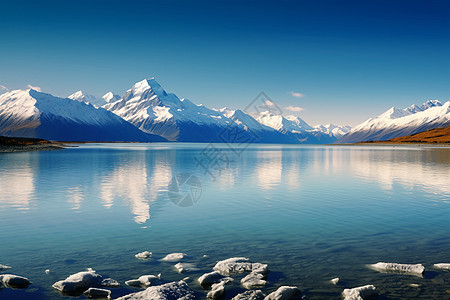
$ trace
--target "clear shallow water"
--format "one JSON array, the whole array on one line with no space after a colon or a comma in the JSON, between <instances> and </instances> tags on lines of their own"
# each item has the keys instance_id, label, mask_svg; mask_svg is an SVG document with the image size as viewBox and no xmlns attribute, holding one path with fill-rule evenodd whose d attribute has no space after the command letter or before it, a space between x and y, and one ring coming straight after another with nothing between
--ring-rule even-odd
<instances>
[{"instance_id":1,"label":"clear shallow water","mask_svg":"<svg viewBox=\"0 0 450 300\"><path fill-rule=\"evenodd\" d=\"M86 144L79 147L59 151L0 154L0 263L12 266L7 272L28 277L34 283L26 290L0 289L0 299L65 299L50 287L54 282L89 267L122 283L122 288L112 289L113 298L138 290L124 285L124 281L144 275L161 273L164 281L179 280L190 275L188 283L201 297L205 295L196 282L198 276L211 270L216 261L236 256L245 256L256 262L268 263L271 270L264 292L269 293L281 285L297 285L309 299L339 299L343 288L374 283L384 299L450 299L450 273L433 269L433 263L450 262L450 148L375 147L252 145L245 149L216 144L212 150L205 144ZM193 174L201 182L201 196L194 205L186 207L175 206L168 194L171 179L178 174ZM365 266L379 261L424 264L427 270L425 277L376 273ZM171 263L159 262L160 258L171 252L183 252L188 254L184 261L197 264L199 271L178 274ZM226 292L227 300L242 290L238 276ZM212 156L221 158L222 163L210 166L206 171L199 163ZM154 260L138 261L133 255L144 250L152 251ZM334 286L326 281L340 276L342 285ZM421 284L419 288L409 287L411 283Z\"/></svg>"}]
</instances>

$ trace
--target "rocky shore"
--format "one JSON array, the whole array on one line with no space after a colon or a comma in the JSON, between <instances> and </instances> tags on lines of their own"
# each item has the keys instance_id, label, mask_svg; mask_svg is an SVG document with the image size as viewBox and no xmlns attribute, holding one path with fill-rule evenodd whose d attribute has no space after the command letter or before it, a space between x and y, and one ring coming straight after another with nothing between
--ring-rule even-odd
<instances>
[{"instance_id":1,"label":"rocky shore","mask_svg":"<svg viewBox=\"0 0 450 300\"><path fill-rule=\"evenodd\" d=\"M66 148L63 144L46 140L40 139L30 138L26 138L10 137L0 136L0 153L9 152L22 152L27 151L50 150L58 150Z\"/></svg>"}]
</instances>

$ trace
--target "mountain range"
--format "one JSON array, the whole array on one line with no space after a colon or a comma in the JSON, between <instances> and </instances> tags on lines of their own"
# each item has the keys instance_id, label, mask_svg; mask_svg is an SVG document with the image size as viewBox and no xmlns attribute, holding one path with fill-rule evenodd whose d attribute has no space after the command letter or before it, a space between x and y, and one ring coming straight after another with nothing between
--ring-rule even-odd
<instances>
[{"instance_id":1,"label":"mountain range","mask_svg":"<svg viewBox=\"0 0 450 300\"><path fill-rule=\"evenodd\" d=\"M135 127L116 115L106 110L84 102L75 101L71 99L55 97L49 94L36 91L32 89L26 90L14 90L0 95L0 135L15 137L40 138L49 140L66 141L133 141L142 142L165 141L162 137L145 133Z\"/></svg>"},{"instance_id":2,"label":"mountain range","mask_svg":"<svg viewBox=\"0 0 450 300\"><path fill-rule=\"evenodd\" d=\"M379 116L368 120L353 128L349 126L339 126L331 124L312 126L297 116L285 116L268 109L255 113L225 108L218 109L196 104L188 99L180 99L174 94L166 92L154 78L138 81L121 97L111 92L106 93L101 99L78 90L66 98L57 97L30 89L10 91L0 95L0 135L40 138L62 141L163 141L186 142L265 143L308 143L312 144L339 143L347 143L372 140L385 140L449 124L449 102L443 104L436 100L429 101L419 106L413 105L404 109L392 108Z\"/></svg>"},{"instance_id":3,"label":"mountain range","mask_svg":"<svg viewBox=\"0 0 450 300\"><path fill-rule=\"evenodd\" d=\"M411 135L435 128L446 127L450 125L450 101L443 104L437 100L430 100L419 106L413 105L404 109L400 109L393 107L375 118L371 118L350 130L349 132L338 139L337 143L351 143L363 141L380 141L389 140L398 137Z\"/></svg>"}]
</instances>

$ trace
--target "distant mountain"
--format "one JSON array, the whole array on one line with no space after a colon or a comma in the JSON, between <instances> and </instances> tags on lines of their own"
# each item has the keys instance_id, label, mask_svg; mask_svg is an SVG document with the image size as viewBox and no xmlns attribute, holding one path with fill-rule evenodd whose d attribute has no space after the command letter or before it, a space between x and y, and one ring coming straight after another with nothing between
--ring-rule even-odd
<instances>
[{"instance_id":1,"label":"distant mountain","mask_svg":"<svg viewBox=\"0 0 450 300\"><path fill-rule=\"evenodd\" d=\"M320 125L314 126L315 129L325 133L327 134L331 134L337 138L339 138L350 131L353 128L349 125L343 126L331 124L327 124L325 125Z\"/></svg>"},{"instance_id":2,"label":"distant mountain","mask_svg":"<svg viewBox=\"0 0 450 300\"><path fill-rule=\"evenodd\" d=\"M29 89L27 90L16 90L0 95L0 135L9 136L35 138L63 141L138 141L142 142L159 141L165 141L161 137L144 133L114 114L102 108L97 108L90 104L57 97Z\"/></svg>"},{"instance_id":3,"label":"distant mountain","mask_svg":"<svg viewBox=\"0 0 450 300\"><path fill-rule=\"evenodd\" d=\"M104 99L105 98L98 98L92 95L87 94L80 90L68 96L67 98L81 102L89 103L98 107L100 107L109 102Z\"/></svg>"},{"instance_id":4,"label":"distant mountain","mask_svg":"<svg viewBox=\"0 0 450 300\"><path fill-rule=\"evenodd\" d=\"M338 143L351 143L363 141L380 141L392 139L398 137L409 135L440 127L445 127L450 125L450 100L444 104L436 100L431 100L419 106L413 105L404 109L400 109L393 107L388 110L384 113L375 118L372 118L355 127L346 134L337 140Z\"/></svg>"},{"instance_id":5,"label":"distant mountain","mask_svg":"<svg viewBox=\"0 0 450 300\"><path fill-rule=\"evenodd\" d=\"M139 81L120 99L115 102L106 104L103 107L128 121L144 132L160 135L171 141L188 142L240 142L235 140L230 140L230 133L234 131L234 138L239 131L239 140L263 143L330 143L335 141L336 137L331 133L325 133L318 129L313 128L301 119L293 116L286 117L271 115L261 115L256 119L241 110L211 109L205 106L195 104L187 99L179 99L175 94L167 93L154 78Z\"/></svg>"},{"instance_id":6,"label":"distant mountain","mask_svg":"<svg viewBox=\"0 0 450 300\"><path fill-rule=\"evenodd\" d=\"M107 103L113 103L120 99L121 97L118 95L114 94L111 92L107 92L106 94L102 96L102 100L103 99L105 103L102 105L105 105Z\"/></svg>"},{"instance_id":7,"label":"distant mountain","mask_svg":"<svg viewBox=\"0 0 450 300\"><path fill-rule=\"evenodd\" d=\"M323 126L327 131L322 131L321 127L315 128L310 125L299 117L295 116L284 116L271 113L267 111L260 113L256 120L262 124L272 128L294 140L298 143L324 144L336 142L337 138Z\"/></svg>"}]
</instances>

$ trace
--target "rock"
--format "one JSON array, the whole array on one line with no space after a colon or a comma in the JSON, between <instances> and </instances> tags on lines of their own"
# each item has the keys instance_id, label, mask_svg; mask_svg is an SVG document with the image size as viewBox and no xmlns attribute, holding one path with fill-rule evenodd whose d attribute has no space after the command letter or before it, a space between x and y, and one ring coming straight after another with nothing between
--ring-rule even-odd
<instances>
[{"instance_id":1,"label":"rock","mask_svg":"<svg viewBox=\"0 0 450 300\"><path fill-rule=\"evenodd\" d=\"M177 262L184 258L187 255L183 253L172 253L165 256L165 257L160 260L162 261L173 262Z\"/></svg>"},{"instance_id":2,"label":"rock","mask_svg":"<svg viewBox=\"0 0 450 300\"><path fill-rule=\"evenodd\" d=\"M134 256L137 258L143 260L147 260L151 258L152 256L152 252L146 251L139 253Z\"/></svg>"},{"instance_id":3,"label":"rock","mask_svg":"<svg viewBox=\"0 0 450 300\"><path fill-rule=\"evenodd\" d=\"M265 297L264 292L263 294L261 290L250 290L252 291L247 291L243 293L239 294L232 298L232 300L263 300Z\"/></svg>"},{"instance_id":4,"label":"rock","mask_svg":"<svg viewBox=\"0 0 450 300\"><path fill-rule=\"evenodd\" d=\"M111 291L104 289L94 288L90 288L83 293L87 298L110 298Z\"/></svg>"},{"instance_id":5,"label":"rock","mask_svg":"<svg viewBox=\"0 0 450 300\"><path fill-rule=\"evenodd\" d=\"M407 274L422 275L425 270L424 266L421 264L406 264L390 263L378 262L377 264L373 264L368 266L375 270L381 272L390 273Z\"/></svg>"},{"instance_id":6,"label":"rock","mask_svg":"<svg viewBox=\"0 0 450 300\"><path fill-rule=\"evenodd\" d=\"M217 271L213 271L213 272L203 274L203 275L198 278L198 281L199 283L202 287L209 286L215 283L219 283L225 277L218 272Z\"/></svg>"},{"instance_id":7,"label":"rock","mask_svg":"<svg viewBox=\"0 0 450 300\"><path fill-rule=\"evenodd\" d=\"M9 266L0 264L0 271L7 270L7 269L11 269L11 267Z\"/></svg>"},{"instance_id":8,"label":"rock","mask_svg":"<svg viewBox=\"0 0 450 300\"><path fill-rule=\"evenodd\" d=\"M335 285L337 285L339 282L339 278L334 278L330 280L331 283Z\"/></svg>"},{"instance_id":9,"label":"rock","mask_svg":"<svg viewBox=\"0 0 450 300\"><path fill-rule=\"evenodd\" d=\"M107 279L103 279L101 283L101 286L113 288L120 287L120 283L117 281L111 278L105 278Z\"/></svg>"},{"instance_id":10,"label":"rock","mask_svg":"<svg viewBox=\"0 0 450 300\"><path fill-rule=\"evenodd\" d=\"M250 263L248 258L242 257L235 257L224 260L220 261L215 265L213 269L223 275L229 275L238 273L251 272L262 274L266 274L269 272L267 264L255 263Z\"/></svg>"},{"instance_id":11,"label":"rock","mask_svg":"<svg viewBox=\"0 0 450 300\"><path fill-rule=\"evenodd\" d=\"M450 263L439 263L437 264L432 265L434 266L434 267L439 269L450 270ZM1 269L1 265L0 267Z\"/></svg>"},{"instance_id":12,"label":"rock","mask_svg":"<svg viewBox=\"0 0 450 300\"><path fill-rule=\"evenodd\" d=\"M88 271L79 272L68 277L65 280L59 281L53 284L52 287L63 293L75 293L82 292L86 290L91 287L100 287L102 283L103 278L92 269L88 269Z\"/></svg>"},{"instance_id":13,"label":"rock","mask_svg":"<svg viewBox=\"0 0 450 300\"><path fill-rule=\"evenodd\" d=\"M291 286L281 286L275 291L271 293L264 298L266 300L295 300L300 299L302 298L301 293L301 292L297 287Z\"/></svg>"},{"instance_id":14,"label":"rock","mask_svg":"<svg viewBox=\"0 0 450 300\"><path fill-rule=\"evenodd\" d=\"M358 287L350 289L345 289L342 293L344 300L363 300L368 299L372 297L375 297L377 294L375 286L371 285L366 285L364 286Z\"/></svg>"},{"instance_id":15,"label":"rock","mask_svg":"<svg viewBox=\"0 0 450 300\"><path fill-rule=\"evenodd\" d=\"M222 282L212 284L211 289L212 290L207 293L207 298L210 299L217 299L223 296L225 291L225 286L226 282L224 281L220 281Z\"/></svg>"},{"instance_id":16,"label":"rock","mask_svg":"<svg viewBox=\"0 0 450 300\"><path fill-rule=\"evenodd\" d=\"M147 289L143 291L130 294L116 299L117 300L148 300L152 299L165 300L186 300L195 299L194 291L188 287L188 286L183 280L178 282L173 282L161 285L148 287Z\"/></svg>"},{"instance_id":17,"label":"rock","mask_svg":"<svg viewBox=\"0 0 450 300\"><path fill-rule=\"evenodd\" d=\"M28 279L24 277L11 274L1 274L0 277L0 282L6 287L8 287L18 289L23 289L28 287L31 283Z\"/></svg>"},{"instance_id":18,"label":"rock","mask_svg":"<svg viewBox=\"0 0 450 300\"><path fill-rule=\"evenodd\" d=\"M180 273L188 271L193 271L198 270L194 264L190 263L177 263L174 267L176 268L179 273Z\"/></svg>"},{"instance_id":19,"label":"rock","mask_svg":"<svg viewBox=\"0 0 450 300\"><path fill-rule=\"evenodd\" d=\"M46 275L50 274L50 269L46 269L45 272L45 274L48 274Z\"/></svg>"},{"instance_id":20,"label":"rock","mask_svg":"<svg viewBox=\"0 0 450 300\"><path fill-rule=\"evenodd\" d=\"M265 286L267 282L264 278L265 276L261 274L255 273L250 273L250 274L241 279L241 283L244 288L249 289L260 288Z\"/></svg>"},{"instance_id":21,"label":"rock","mask_svg":"<svg viewBox=\"0 0 450 300\"><path fill-rule=\"evenodd\" d=\"M161 274L156 275L158 276L152 275L145 275L141 276L137 279L129 280L124 283L129 286L140 287L147 287L160 280Z\"/></svg>"}]
</instances>

